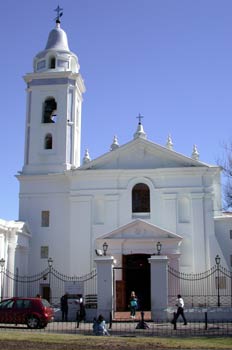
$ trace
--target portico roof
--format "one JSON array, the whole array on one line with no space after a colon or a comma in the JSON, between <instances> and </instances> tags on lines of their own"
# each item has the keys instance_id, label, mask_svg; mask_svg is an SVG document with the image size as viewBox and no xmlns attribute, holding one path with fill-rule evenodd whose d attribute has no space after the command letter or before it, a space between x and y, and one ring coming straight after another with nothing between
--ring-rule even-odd
<instances>
[{"instance_id":1,"label":"portico roof","mask_svg":"<svg viewBox=\"0 0 232 350\"><path fill-rule=\"evenodd\" d=\"M142 253L153 254L156 248L157 242L161 242L162 246L162 253L169 253L173 252L177 253L179 251L178 247L179 247L182 241L182 236L168 230L155 225L151 224L144 220L140 219L137 219L116 229L100 236L96 240L96 248L101 248L104 242L107 242L109 247L108 252L109 254L114 253L128 254L133 252L134 253Z\"/></svg>"}]
</instances>

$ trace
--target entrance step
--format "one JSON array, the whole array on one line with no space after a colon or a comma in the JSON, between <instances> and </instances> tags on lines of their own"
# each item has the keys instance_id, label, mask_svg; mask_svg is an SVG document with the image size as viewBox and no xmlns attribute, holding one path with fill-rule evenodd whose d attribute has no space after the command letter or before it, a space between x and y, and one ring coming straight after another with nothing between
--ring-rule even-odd
<instances>
[{"instance_id":1,"label":"entrance step","mask_svg":"<svg viewBox=\"0 0 232 350\"><path fill-rule=\"evenodd\" d=\"M113 317L113 321L118 322L136 321L142 320L141 319L141 311L136 311L136 315L134 319L133 320L130 316L130 312L128 311L124 311L126 312L114 312ZM144 321L151 321L151 311L144 311Z\"/></svg>"}]
</instances>

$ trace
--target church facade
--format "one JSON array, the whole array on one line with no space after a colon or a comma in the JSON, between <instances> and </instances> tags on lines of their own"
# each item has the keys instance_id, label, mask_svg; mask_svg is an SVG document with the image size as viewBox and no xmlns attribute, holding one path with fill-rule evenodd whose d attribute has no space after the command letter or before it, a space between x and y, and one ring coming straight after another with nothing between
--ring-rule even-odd
<instances>
[{"instance_id":1,"label":"church facade","mask_svg":"<svg viewBox=\"0 0 232 350\"><path fill-rule=\"evenodd\" d=\"M33 71L24 77L27 87L27 95L24 166L17 176L20 185L19 204L19 220L27 225L28 244L27 257L23 262L18 258L8 266L22 274L27 270L28 274L34 274L46 268L48 257L52 258L56 269L67 275L82 275L91 271L95 265L96 253L101 254L103 244L106 243L107 253L115 258L117 267L135 266L147 263L150 256L157 252L157 244L161 244L161 254L168 257L170 266L181 272L194 273L205 271L215 264L215 255L221 256L221 264L227 268L231 269L232 227L232 215L223 213L221 207L220 167L201 162L195 145L191 157L175 152L170 137L164 147L148 139L140 117L134 134L129 142L120 147L115 136L110 151L92 161L87 150L81 163L81 133L82 99L85 89L77 56L70 51L66 34L62 28L58 18L55 28L50 32L45 49L34 57ZM136 276L136 282L129 279L125 281L122 271L118 270L116 279L124 284L127 291L134 287L138 290L148 276ZM2 254L7 262L9 255L6 249Z\"/></svg>"}]
</instances>

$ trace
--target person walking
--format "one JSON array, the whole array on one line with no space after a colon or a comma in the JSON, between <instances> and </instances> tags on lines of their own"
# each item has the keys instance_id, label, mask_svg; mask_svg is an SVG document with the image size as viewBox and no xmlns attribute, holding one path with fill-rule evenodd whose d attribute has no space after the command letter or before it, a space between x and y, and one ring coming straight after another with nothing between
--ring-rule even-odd
<instances>
[{"instance_id":1,"label":"person walking","mask_svg":"<svg viewBox=\"0 0 232 350\"><path fill-rule=\"evenodd\" d=\"M178 294L177 297L177 305L176 303L177 308L177 312L175 314L174 312L174 317L172 321L172 324L174 324L174 329L176 329L176 323L179 316L181 315L183 319L184 323L184 325L187 325L187 321L185 317L184 310L184 301L180 294Z\"/></svg>"},{"instance_id":2,"label":"person walking","mask_svg":"<svg viewBox=\"0 0 232 350\"><path fill-rule=\"evenodd\" d=\"M86 316L85 308L82 296L79 296L75 301L77 307L76 318L77 324L77 328L79 327L79 323L82 321L85 321L85 314Z\"/></svg>"},{"instance_id":3,"label":"person walking","mask_svg":"<svg viewBox=\"0 0 232 350\"><path fill-rule=\"evenodd\" d=\"M67 321L68 319L68 293L65 293L61 298L60 302L61 306L62 316L62 321Z\"/></svg>"},{"instance_id":4,"label":"person walking","mask_svg":"<svg viewBox=\"0 0 232 350\"><path fill-rule=\"evenodd\" d=\"M130 309L130 317L134 319L136 315L136 311L138 306L138 300L134 291L131 292L131 293L129 305Z\"/></svg>"}]
</instances>

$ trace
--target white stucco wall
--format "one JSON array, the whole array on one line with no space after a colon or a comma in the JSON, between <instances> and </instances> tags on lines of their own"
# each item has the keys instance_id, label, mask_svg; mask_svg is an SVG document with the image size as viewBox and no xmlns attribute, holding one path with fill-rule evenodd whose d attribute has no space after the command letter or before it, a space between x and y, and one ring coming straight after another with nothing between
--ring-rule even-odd
<instances>
[{"instance_id":1,"label":"white stucco wall","mask_svg":"<svg viewBox=\"0 0 232 350\"><path fill-rule=\"evenodd\" d=\"M222 260L222 264L224 259L224 267L226 262L227 266L227 267L230 271L232 268L232 217L232 213L228 213L226 214L225 214L215 218L215 237L220 247L221 251L222 255L223 253Z\"/></svg>"},{"instance_id":2,"label":"white stucco wall","mask_svg":"<svg viewBox=\"0 0 232 350\"><path fill-rule=\"evenodd\" d=\"M180 269L185 272L198 272L206 270L213 260L210 253L209 237L214 235L213 196L210 192L213 187L203 187L205 183L212 183L213 176L208 171L209 181L202 180L202 175L206 176L204 169L167 169L152 169L96 170L76 170L57 175L29 176L19 175L20 185L20 219L28 221L33 233L30 255L31 259L30 266L33 271L39 271L47 266L47 260L40 258L40 247L49 245L49 254L54 260L54 266L64 273L78 275L87 273L93 268L94 252L96 239L119 227L136 219L132 212L131 192L134 185L140 182L146 183L150 187L151 205L151 212L148 217L140 217L150 223L171 231L184 238L181 246ZM41 227L41 210L50 210L50 227ZM189 207L181 214L181 204ZM205 195L208 190L209 194Z\"/></svg>"}]
</instances>

